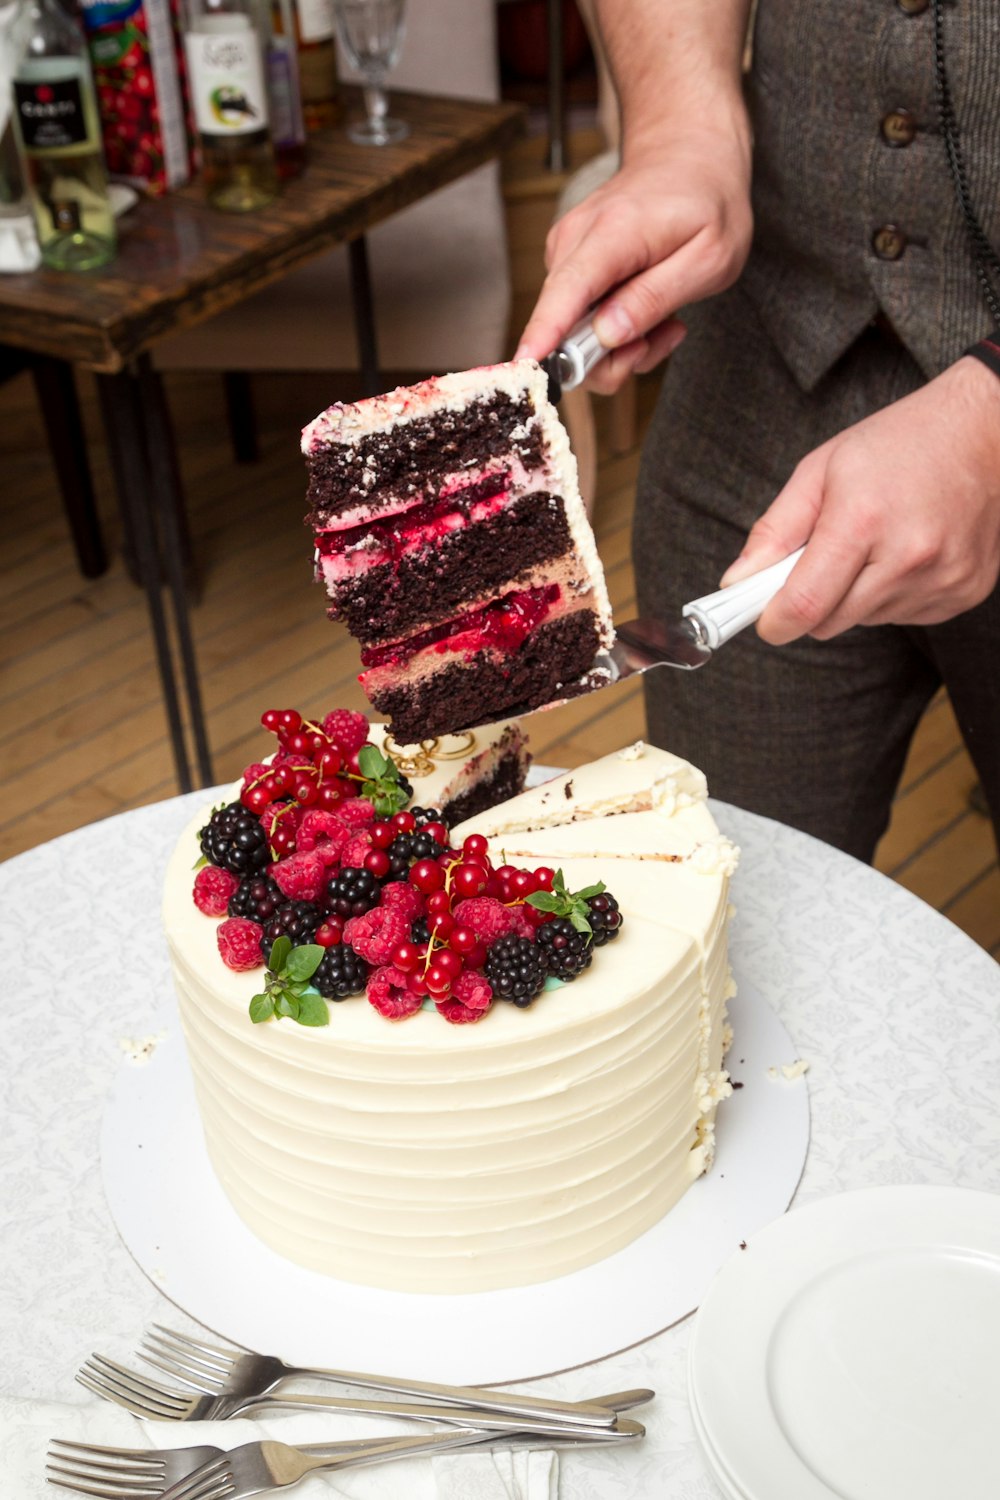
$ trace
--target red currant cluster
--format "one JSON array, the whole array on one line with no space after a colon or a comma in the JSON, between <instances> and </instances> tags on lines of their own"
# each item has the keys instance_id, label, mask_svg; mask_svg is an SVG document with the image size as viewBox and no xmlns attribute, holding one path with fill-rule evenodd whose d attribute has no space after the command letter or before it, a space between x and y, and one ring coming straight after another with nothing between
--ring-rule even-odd
<instances>
[{"instance_id":1,"label":"red currant cluster","mask_svg":"<svg viewBox=\"0 0 1000 1500\"><path fill-rule=\"evenodd\" d=\"M255 763L245 769L240 801L262 820L276 859L296 851L296 834L302 810L313 808L329 811L337 811L345 800L361 795L365 780L358 757L368 738L368 722L364 715L347 710L336 710L318 724L305 719L297 709L269 709L261 716L262 725L277 736L279 747L269 764Z\"/></svg>"}]
</instances>

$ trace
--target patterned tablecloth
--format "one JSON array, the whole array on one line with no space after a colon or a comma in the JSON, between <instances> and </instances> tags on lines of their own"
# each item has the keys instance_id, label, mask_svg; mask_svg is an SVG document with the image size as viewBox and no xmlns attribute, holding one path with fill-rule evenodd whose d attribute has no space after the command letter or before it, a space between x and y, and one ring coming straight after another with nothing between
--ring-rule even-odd
<instances>
[{"instance_id":1,"label":"patterned tablecloth","mask_svg":"<svg viewBox=\"0 0 1000 1500\"><path fill-rule=\"evenodd\" d=\"M127 1360L142 1327L156 1319L195 1330L140 1271L118 1239L103 1197L98 1156L100 1120L111 1079L122 1061L121 1037L144 1035L170 983L159 917L162 871L184 823L212 797L203 791L106 820L30 851L0 867L0 900L6 949L4 1021L0 1060L5 1116L3 1139L0 1324L8 1330L0 1392L75 1400L74 1371L93 1349ZM792 1207L851 1188L892 1183L955 1184L1000 1192L1000 966L948 921L882 876L802 834L723 804L714 805L718 823L744 850L734 887L733 968L767 994L809 1067L812 1133L805 1173ZM649 1435L635 1450L563 1455L561 1494L572 1500L719 1500L694 1436L684 1391L690 1320L618 1357L546 1381L546 1389L571 1397L601 1390L651 1385L659 1399L641 1414Z\"/></svg>"}]
</instances>

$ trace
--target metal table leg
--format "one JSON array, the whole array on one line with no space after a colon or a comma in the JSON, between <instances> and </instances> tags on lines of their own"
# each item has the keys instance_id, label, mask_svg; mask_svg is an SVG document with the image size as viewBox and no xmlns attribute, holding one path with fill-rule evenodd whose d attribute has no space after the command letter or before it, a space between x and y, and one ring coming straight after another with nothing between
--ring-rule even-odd
<instances>
[{"instance_id":1,"label":"metal table leg","mask_svg":"<svg viewBox=\"0 0 1000 1500\"><path fill-rule=\"evenodd\" d=\"M365 235L348 242L352 306L364 394L370 397L381 393L381 381L379 373L373 299Z\"/></svg>"},{"instance_id":2,"label":"metal table leg","mask_svg":"<svg viewBox=\"0 0 1000 1500\"><path fill-rule=\"evenodd\" d=\"M190 791L193 785L188 761L167 621L160 589L160 562L138 385L128 370L119 374L95 376L125 526L134 547L140 581L146 593L159 673L180 791Z\"/></svg>"},{"instance_id":3,"label":"metal table leg","mask_svg":"<svg viewBox=\"0 0 1000 1500\"><path fill-rule=\"evenodd\" d=\"M563 172L567 167L566 138L566 99L562 0L547 0L548 74L548 139L547 166L551 172Z\"/></svg>"}]
</instances>

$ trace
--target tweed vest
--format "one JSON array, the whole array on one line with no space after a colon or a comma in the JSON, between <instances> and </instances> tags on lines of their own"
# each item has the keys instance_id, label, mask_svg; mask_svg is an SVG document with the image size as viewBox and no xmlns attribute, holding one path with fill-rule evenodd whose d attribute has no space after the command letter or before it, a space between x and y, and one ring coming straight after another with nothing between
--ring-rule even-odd
<instances>
[{"instance_id":1,"label":"tweed vest","mask_svg":"<svg viewBox=\"0 0 1000 1500\"><path fill-rule=\"evenodd\" d=\"M754 130L754 244L742 281L774 343L803 389L810 390L880 311L887 319L928 378L939 372L992 327L950 173L936 105L933 18L929 0L759 0L748 94ZM974 205L991 243L1000 250L1000 0L949 0L943 12L947 68Z\"/></svg>"}]
</instances>

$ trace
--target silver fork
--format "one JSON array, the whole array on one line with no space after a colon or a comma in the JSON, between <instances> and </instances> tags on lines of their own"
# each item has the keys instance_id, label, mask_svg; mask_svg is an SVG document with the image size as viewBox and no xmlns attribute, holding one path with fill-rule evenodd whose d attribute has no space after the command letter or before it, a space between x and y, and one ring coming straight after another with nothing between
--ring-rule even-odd
<instances>
[{"instance_id":1,"label":"silver fork","mask_svg":"<svg viewBox=\"0 0 1000 1500\"><path fill-rule=\"evenodd\" d=\"M561 1434L599 1436L613 1431L617 1413L608 1406L600 1406L603 1422L576 1422L572 1403L567 1414L543 1411L536 1414L485 1411L455 1404L436 1406L361 1398L329 1397L300 1394L260 1394L237 1397L192 1394L165 1386L95 1353L75 1377L84 1387L143 1418L161 1421L221 1420L263 1407L303 1410L327 1410L440 1423L455 1427L501 1432L524 1431L555 1437ZM651 1392L638 1391L627 1394L635 1405L652 1396Z\"/></svg>"},{"instance_id":2,"label":"silver fork","mask_svg":"<svg viewBox=\"0 0 1000 1500\"><path fill-rule=\"evenodd\" d=\"M275 1356L246 1352L198 1340L155 1323L145 1334L138 1350L141 1358L190 1389L221 1400L267 1394L288 1379L297 1376L420 1398L436 1405L458 1405L474 1410L534 1416L561 1416L576 1424L610 1425L614 1415L604 1405L593 1402L568 1402L511 1392L448 1385L359 1372L294 1366ZM651 1391L642 1400L652 1399Z\"/></svg>"},{"instance_id":3,"label":"silver fork","mask_svg":"<svg viewBox=\"0 0 1000 1500\"><path fill-rule=\"evenodd\" d=\"M164 1450L128 1449L51 1439L45 1476L51 1484L105 1500L159 1500L176 1486L207 1468L234 1457L218 1447L203 1445ZM639 1424L626 1420L614 1429L601 1429L580 1438L564 1436L554 1438L514 1431L508 1434L456 1431L415 1438L379 1438L293 1448L272 1442L270 1447L285 1450L286 1461L291 1454L322 1460L324 1466L357 1465L461 1447L500 1448L567 1446L590 1442L632 1442L644 1432ZM263 1445L254 1442L243 1447L255 1450Z\"/></svg>"}]
</instances>

